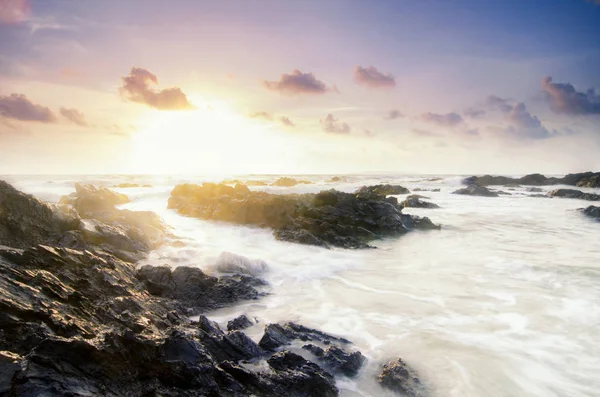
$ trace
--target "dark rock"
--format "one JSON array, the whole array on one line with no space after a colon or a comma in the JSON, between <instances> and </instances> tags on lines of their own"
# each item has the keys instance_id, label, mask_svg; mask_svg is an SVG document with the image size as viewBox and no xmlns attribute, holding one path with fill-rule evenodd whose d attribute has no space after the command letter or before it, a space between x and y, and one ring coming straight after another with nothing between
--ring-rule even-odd
<instances>
[{"instance_id":1,"label":"dark rock","mask_svg":"<svg viewBox=\"0 0 600 397\"><path fill-rule=\"evenodd\" d=\"M562 178L549 177L539 174L532 174L519 178L513 178L502 176L493 176L489 175L479 176L473 176L463 180L463 184L476 184L480 186L499 185L511 186L524 185L544 186L562 184L581 187L600 187L600 173L586 172L587 173L569 174Z\"/></svg>"},{"instance_id":2,"label":"dark rock","mask_svg":"<svg viewBox=\"0 0 600 397\"><path fill-rule=\"evenodd\" d=\"M218 278L206 275L200 268L181 266L172 269L167 266L155 266L145 265L138 270L137 275L138 279L143 282L148 292L155 296L165 298L174 299L186 305L193 313L197 313L226 306L241 300L253 300L265 295L255 289L257 285L264 285L264 281L248 276L232 276Z\"/></svg>"},{"instance_id":3,"label":"dark rock","mask_svg":"<svg viewBox=\"0 0 600 397\"><path fill-rule=\"evenodd\" d=\"M498 194L499 195L512 195L511 193L500 190L495 190L494 192Z\"/></svg>"},{"instance_id":4,"label":"dark rock","mask_svg":"<svg viewBox=\"0 0 600 397\"><path fill-rule=\"evenodd\" d=\"M380 185L364 186L357 190L356 193L366 195L370 194L381 195L396 195L409 194L410 192L408 189L399 185L381 184Z\"/></svg>"},{"instance_id":5,"label":"dark rock","mask_svg":"<svg viewBox=\"0 0 600 397\"><path fill-rule=\"evenodd\" d=\"M600 195L596 194L589 193L585 193L581 191L573 189L559 189L548 192L548 196L550 197L571 198L576 199L580 199L590 201L600 201Z\"/></svg>"},{"instance_id":6,"label":"dark rock","mask_svg":"<svg viewBox=\"0 0 600 397\"><path fill-rule=\"evenodd\" d=\"M297 180L293 178L285 177L281 177L271 184L271 186L290 187L297 186L295 185L302 184L312 184L312 182L304 180Z\"/></svg>"},{"instance_id":7,"label":"dark rock","mask_svg":"<svg viewBox=\"0 0 600 397\"><path fill-rule=\"evenodd\" d=\"M476 185L470 185L465 188L460 189L453 192L453 194L468 195L474 196L493 197L499 197L498 193L491 191L484 187Z\"/></svg>"},{"instance_id":8,"label":"dark rock","mask_svg":"<svg viewBox=\"0 0 600 397\"><path fill-rule=\"evenodd\" d=\"M3 395L11 390L12 386L13 379L21 370L21 363L22 357L14 353L7 351L0 351L0 395Z\"/></svg>"},{"instance_id":9,"label":"dark rock","mask_svg":"<svg viewBox=\"0 0 600 397\"><path fill-rule=\"evenodd\" d=\"M241 330L245 329L254 325L254 322L251 320L245 315L241 315L230 321L227 324L227 329L230 331L237 330Z\"/></svg>"},{"instance_id":10,"label":"dark rock","mask_svg":"<svg viewBox=\"0 0 600 397\"><path fill-rule=\"evenodd\" d=\"M396 361L393 361L383 366L383 372L379 375L378 380L381 386L390 389L399 394L406 397L417 397L425 395L424 388L416 372L405 363L401 358Z\"/></svg>"},{"instance_id":11,"label":"dark rock","mask_svg":"<svg viewBox=\"0 0 600 397\"><path fill-rule=\"evenodd\" d=\"M277 383L283 383L300 394L292 394L299 396L321 396L326 397L333 396L337 396L339 392L335 384L333 376L323 370L317 365L292 352L283 351L275 354L267 361L270 367L276 371L276 375L271 378Z\"/></svg>"},{"instance_id":12,"label":"dark rock","mask_svg":"<svg viewBox=\"0 0 600 397\"><path fill-rule=\"evenodd\" d=\"M324 350L324 349L313 344L308 344L303 346L303 349L308 350L316 356L320 362L324 363L333 373L341 373L346 376L351 377L355 376L362 366L365 360L364 356L358 351L350 353L339 347L335 346L331 346Z\"/></svg>"},{"instance_id":13,"label":"dark rock","mask_svg":"<svg viewBox=\"0 0 600 397\"><path fill-rule=\"evenodd\" d=\"M280 347L288 345L295 340L324 342L335 342L339 344L350 344L351 342L346 339L335 336L291 322L284 325L276 324L270 324L265 327L265 332L258 345L263 349L269 351L274 351Z\"/></svg>"},{"instance_id":14,"label":"dark rock","mask_svg":"<svg viewBox=\"0 0 600 397\"><path fill-rule=\"evenodd\" d=\"M174 188L169 199L169 208L176 209L180 214L199 218L254 225L273 228L275 237L281 240L326 247L333 246L348 248L369 248L368 242L383 237L401 235L413 229L440 229L428 219L402 214L396 198L383 196L363 189L363 193L351 194L333 190L323 191L317 194L290 194L280 195L263 192L239 192L230 186L205 183L201 186L195 185L179 185Z\"/></svg>"},{"instance_id":15,"label":"dark rock","mask_svg":"<svg viewBox=\"0 0 600 397\"><path fill-rule=\"evenodd\" d=\"M543 192L543 189L536 187L529 187L531 188L527 188L526 191L531 192L539 193Z\"/></svg>"},{"instance_id":16,"label":"dark rock","mask_svg":"<svg viewBox=\"0 0 600 397\"><path fill-rule=\"evenodd\" d=\"M344 178L339 176L335 176L328 180L327 181L327 182L332 183L339 183L346 182L348 181Z\"/></svg>"},{"instance_id":17,"label":"dark rock","mask_svg":"<svg viewBox=\"0 0 600 397\"><path fill-rule=\"evenodd\" d=\"M594 206L588 206L588 207L584 209L580 209L583 213L585 215L589 217L594 218L599 221L600 221L600 207Z\"/></svg>"},{"instance_id":18,"label":"dark rock","mask_svg":"<svg viewBox=\"0 0 600 397\"><path fill-rule=\"evenodd\" d=\"M76 192L68 196L63 196L61 199L61 203L72 205L82 217L90 216L95 213L113 209L115 205L124 204L130 202L126 195L114 192L104 187L98 187L91 185L85 185L77 183L75 185Z\"/></svg>"},{"instance_id":19,"label":"dark rock","mask_svg":"<svg viewBox=\"0 0 600 397\"><path fill-rule=\"evenodd\" d=\"M439 188L431 189L417 188L416 188L411 190L415 192L422 191L439 192L442 190Z\"/></svg>"},{"instance_id":20,"label":"dark rock","mask_svg":"<svg viewBox=\"0 0 600 397\"><path fill-rule=\"evenodd\" d=\"M414 195L410 195L401 203L399 204L404 208L438 208L440 207L436 204L429 202L425 201L421 201L420 198L425 196Z\"/></svg>"},{"instance_id":21,"label":"dark rock","mask_svg":"<svg viewBox=\"0 0 600 397\"><path fill-rule=\"evenodd\" d=\"M549 198L549 196L544 194L530 194L532 195L527 195L527 197L542 198Z\"/></svg>"}]
</instances>

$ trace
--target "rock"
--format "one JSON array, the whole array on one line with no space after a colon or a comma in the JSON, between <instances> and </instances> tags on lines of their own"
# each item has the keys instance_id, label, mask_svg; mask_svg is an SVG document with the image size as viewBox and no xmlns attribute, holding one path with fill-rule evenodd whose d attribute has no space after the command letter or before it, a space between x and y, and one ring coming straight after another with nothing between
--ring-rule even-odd
<instances>
[{"instance_id":1,"label":"rock","mask_svg":"<svg viewBox=\"0 0 600 397\"><path fill-rule=\"evenodd\" d=\"M260 259L250 259L243 256L234 254L229 252L222 252L218 258L216 264L216 270L223 273L246 274L255 276L268 270L268 266L266 262Z\"/></svg>"},{"instance_id":2,"label":"rock","mask_svg":"<svg viewBox=\"0 0 600 397\"><path fill-rule=\"evenodd\" d=\"M370 194L381 195L394 195L409 194L410 192L408 189L399 185L381 184L382 185L364 186L356 191L357 194L361 194L366 195Z\"/></svg>"},{"instance_id":3,"label":"rock","mask_svg":"<svg viewBox=\"0 0 600 397\"><path fill-rule=\"evenodd\" d=\"M500 190L495 190L494 192L498 194L499 195L512 195L512 193L507 192Z\"/></svg>"},{"instance_id":4,"label":"rock","mask_svg":"<svg viewBox=\"0 0 600 397\"><path fill-rule=\"evenodd\" d=\"M379 375L378 380L381 386L392 390L402 396L409 397L419 397L425 395L425 390L415 371L406 364L401 358L396 361L393 361L383 366L383 372Z\"/></svg>"},{"instance_id":5,"label":"rock","mask_svg":"<svg viewBox=\"0 0 600 397\"><path fill-rule=\"evenodd\" d=\"M600 187L600 173L586 172L587 173L569 174L562 178L546 177L540 174L530 174L520 178L513 178L501 176L493 176L489 175L479 176L474 176L467 178L462 182L465 184L475 184L480 186L501 185L516 187L520 187L517 185L527 185L542 186L562 184L581 187Z\"/></svg>"},{"instance_id":6,"label":"rock","mask_svg":"<svg viewBox=\"0 0 600 397\"><path fill-rule=\"evenodd\" d=\"M583 209L578 209L583 212L583 214L589 217L594 218L599 221L600 221L600 207L594 206L588 206L587 208Z\"/></svg>"},{"instance_id":7,"label":"rock","mask_svg":"<svg viewBox=\"0 0 600 397\"><path fill-rule=\"evenodd\" d=\"M75 185L76 192L68 196L63 196L60 201L65 204L69 204L73 206L82 217L91 217L100 212L114 209L114 205L118 205L128 203L129 199L126 195L114 192L104 187L98 187L91 185L85 185L77 183Z\"/></svg>"},{"instance_id":8,"label":"rock","mask_svg":"<svg viewBox=\"0 0 600 397\"><path fill-rule=\"evenodd\" d=\"M118 188L135 188L144 187L142 188L152 187L152 186L147 184L143 185L138 184L134 183L120 183L122 184L113 185L113 187Z\"/></svg>"},{"instance_id":9,"label":"rock","mask_svg":"<svg viewBox=\"0 0 600 397\"><path fill-rule=\"evenodd\" d=\"M335 176L328 180L327 181L327 182L332 183L341 183L346 182L348 181L344 178L339 176Z\"/></svg>"},{"instance_id":10,"label":"rock","mask_svg":"<svg viewBox=\"0 0 600 397\"><path fill-rule=\"evenodd\" d=\"M349 248L368 248L370 241L384 237L401 235L413 229L439 229L439 225L434 225L429 219L403 214L396 198L366 192L355 194L341 192L334 190L323 191L317 194L270 194L265 192L237 191L230 186L205 183L201 186L195 185L179 185L174 188L169 199L169 207L183 215L242 224L250 224L274 229L273 235L280 240L327 247L334 246Z\"/></svg>"},{"instance_id":11,"label":"rock","mask_svg":"<svg viewBox=\"0 0 600 397\"><path fill-rule=\"evenodd\" d=\"M295 185L302 184L312 184L312 182L304 180L297 180L293 178L285 177L281 177L271 184L271 186L290 187L297 186Z\"/></svg>"},{"instance_id":12,"label":"rock","mask_svg":"<svg viewBox=\"0 0 600 397\"><path fill-rule=\"evenodd\" d=\"M227 306L241 300L255 300L265 295L256 290L256 286L264 285L264 281L248 276L234 276L217 278L206 275L200 268L181 266L172 269L167 266L155 266L145 265L138 270L137 278L144 283L146 290L155 297L174 299L190 308L192 314Z\"/></svg>"},{"instance_id":13,"label":"rock","mask_svg":"<svg viewBox=\"0 0 600 397\"><path fill-rule=\"evenodd\" d=\"M351 377L357 375L365 360L364 356L359 351L350 353L336 346L331 346L324 350L324 349L313 344L306 344L302 348L311 352L318 358L319 362L323 363L334 373L341 373L346 376Z\"/></svg>"},{"instance_id":14,"label":"rock","mask_svg":"<svg viewBox=\"0 0 600 397\"><path fill-rule=\"evenodd\" d=\"M230 321L227 324L227 328L229 331L238 330L242 330L250 327L255 324L254 323L253 321L249 319L246 315L241 315Z\"/></svg>"},{"instance_id":15,"label":"rock","mask_svg":"<svg viewBox=\"0 0 600 397\"><path fill-rule=\"evenodd\" d=\"M247 180L242 182L242 181L236 179L234 180L225 180L221 183L228 185L234 185L239 184L249 186L269 186L266 182L258 180Z\"/></svg>"},{"instance_id":16,"label":"rock","mask_svg":"<svg viewBox=\"0 0 600 397\"><path fill-rule=\"evenodd\" d=\"M549 198L549 196L544 194L530 194L532 195L527 195L527 197L540 198Z\"/></svg>"},{"instance_id":17,"label":"rock","mask_svg":"<svg viewBox=\"0 0 600 397\"><path fill-rule=\"evenodd\" d=\"M324 371L317 365L294 353L285 351L274 354L268 361L269 366L273 369L277 371L273 379L276 383L283 383L302 394L292 394L298 396L317 396L330 397L337 396L339 392L335 385L335 381L332 375ZM291 394L280 394L282 395L289 395Z\"/></svg>"},{"instance_id":18,"label":"rock","mask_svg":"<svg viewBox=\"0 0 600 397\"><path fill-rule=\"evenodd\" d=\"M22 357L14 353L7 351L0 351L0 394L8 393L11 390L12 386L13 379L17 373L21 372L21 363Z\"/></svg>"},{"instance_id":19,"label":"rock","mask_svg":"<svg viewBox=\"0 0 600 397\"><path fill-rule=\"evenodd\" d=\"M470 185L465 188L460 189L453 192L453 194L468 195L474 196L493 197L499 197L498 193L491 191L484 187L476 185Z\"/></svg>"},{"instance_id":20,"label":"rock","mask_svg":"<svg viewBox=\"0 0 600 397\"><path fill-rule=\"evenodd\" d=\"M429 202L425 201L421 201L420 198L425 196L415 195L410 195L402 202L399 204L404 208L438 208L440 207L436 204Z\"/></svg>"},{"instance_id":21,"label":"rock","mask_svg":"<svg viewBox=\"0 0 600 397\"><path fill-rule=\"evenodd\" d=\"M279 348L288 345L294 340L311 341L316 341L328 344L334 342L340 344L350 344L351 342L346 339L333 336L317 330L308 328L304 326L291 322L284 325L276 324L270 324L265 327L265 332L258 345L263 349L269 351L274 351Z\"/></svg>"},{"instance_id":22,"label":"rock","mask_svg":"<svg viewBox=\"0 0 600 397\"><path fill-rule=\"evenodd\" d=\"M543 189L536 187L529 187L531 188L527 188L526 191L531 192L539 193L543 192Z\"/></svg>"},{"instance_id":23,"label":"rock","mask_svg":"<svg viewBox=\"0 0 600 397\"><path fill-rule=\"evenodd\" d=\"M581 191L573 189L559 189L548 192L548 196L550 197L571 198L576 199L580 199L590 201L600 201L600 195L596 194L589 193L585 193Z\"/></svg>"}]
</instances>

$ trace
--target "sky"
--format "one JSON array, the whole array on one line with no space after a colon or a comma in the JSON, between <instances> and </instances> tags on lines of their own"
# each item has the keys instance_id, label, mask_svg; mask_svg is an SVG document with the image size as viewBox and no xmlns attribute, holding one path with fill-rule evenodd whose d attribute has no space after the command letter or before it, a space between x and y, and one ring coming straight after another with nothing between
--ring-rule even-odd
<instances>
[{"instance_id":1,"label":"sky","mask_svg":"<svg viewBox=\"0 0 600 397\"><path fill-rule=\"evenodd\" d=\"M557 174L600 169L600 0L250 0L142 0L0 0L0 174L307 174L394 173L445 174L522 174L534 172Z\"/></svg>"}]
</instances>

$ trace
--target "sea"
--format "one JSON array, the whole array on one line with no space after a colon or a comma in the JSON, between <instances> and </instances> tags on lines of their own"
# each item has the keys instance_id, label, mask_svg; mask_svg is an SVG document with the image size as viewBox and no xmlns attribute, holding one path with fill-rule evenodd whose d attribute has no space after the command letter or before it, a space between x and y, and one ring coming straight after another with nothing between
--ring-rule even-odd
<instances>
[{"instance_id":1,"label":"sea","mask_svg":"<svg viewBox=\"0 0 600 397\"><path fill-rule=\"evenodd\" d=\"M57 201L63 195L73 192L76 181L109 187L123 183L148 184L152 187L113 188L132 199L121 208L153 211L160 215L184 245L167 245L151 252L141 264L199 267L209 274L219 275L214 264L223 251L267 262L269 269L259 275L269 283L266 297L205 314L222 325L242 313L260 322L246 331L257 342L267 323L292 321L350 339L368 360L357 377L337 379L342 396L394 396L375 381L382 364L400 357L419 373L431 396L451 397L585 397L600 396L600 223L583 216L577 209L594 203L573 199L536 197L525 187L494 187L512 194L495 198L454 195L464 175L341 175L342 182L329 182L334 175L297 175L292 177L313 182L292 187L250 187L276 194L316 192L330 188L351 192L362 186L384 183L399 184L411 189L441 190L417 192L440 206L439 210L407 208L403 212L427 217L442 225L441 230L421 231L373 242L377 249L358 250L330 249L277 241L270 230L183 217L166 207L170 191L179 183L219 182L223 176L116 175L0 176L23 191L49 201ZM227 175L240 180L275 181L280 175ZM547 186L541 194L561 186ZM600 189L579 189L600 194Z\"/></svg>"}]
</instances>

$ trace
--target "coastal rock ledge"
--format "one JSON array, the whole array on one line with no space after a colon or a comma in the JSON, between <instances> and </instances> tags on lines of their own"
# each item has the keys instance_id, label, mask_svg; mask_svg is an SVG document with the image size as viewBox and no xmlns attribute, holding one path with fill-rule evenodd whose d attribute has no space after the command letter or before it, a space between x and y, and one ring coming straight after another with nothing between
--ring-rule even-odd
<instances>
[{"instance_id":1,"label":"coastal rock ledge","mask_svg":"<svg viewBox=\"0 0 600 397\"><path fill-rule=\"evenodd\" d=\"M386 197L387 191L383 194L374 192L367 188L363 188L354 193L346 193L333 190L322 191L316 194L270 194L265 192L251 191L247 186L239 184L234 187L221 184L205 183L201 185L188 184L178 185L172 190L168 203L168 208L176 210L179 214L209 220L214 220L270 228L274 229L274 236L280 240L325 247L335 246L346 248L370 248L369 241L390 236L398 236L414 229L440 229L428 218L402 214L402 208L395 197Z\"/></svg>"}]
</instances>

